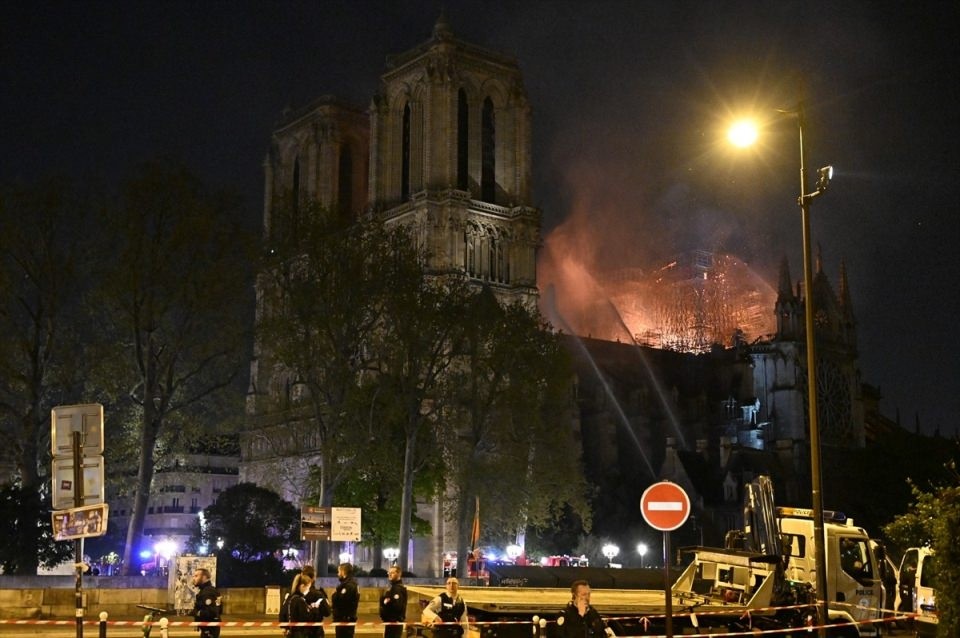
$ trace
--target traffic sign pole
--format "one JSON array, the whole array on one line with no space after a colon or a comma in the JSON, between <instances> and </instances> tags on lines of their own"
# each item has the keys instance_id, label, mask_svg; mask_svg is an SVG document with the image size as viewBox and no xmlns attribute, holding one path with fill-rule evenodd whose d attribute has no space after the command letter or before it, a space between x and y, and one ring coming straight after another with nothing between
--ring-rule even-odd
<instances>
[{"instance_id":1,"label":"traffic sign pole","mask_svg":"<svg viewBox=\"0 0 960 638\"><path fill-rule=\"evenodd\" d=\"M670 532L682 526L690 515L690 503L688 495L680 486L668 481L663 481L649 486L641 496L641 513L646 522L652 527L663 533L663 541L665 608L666 612L665 621L666 636L673 638L672 607L672 584L670 580L671 549L670 542Z\"/></svg>"},{"instance_id":2,"label":"traffic sign pole","mask_svg":"<svg viewBox=\"0 0 960 638\"><path fill-rule=\"evenodd\" d=\"M76 571L75 584L75 598L76 634L77 638L83 638L83 610L82 587L82 566L83 562L82 547L82 539L74 539L74 545L75 567ZM80 430L75 428L72 433L73 446L74 502L74 507L80 507L83 503L83 488L81 434Z\"/></svg>"}]
</instances>

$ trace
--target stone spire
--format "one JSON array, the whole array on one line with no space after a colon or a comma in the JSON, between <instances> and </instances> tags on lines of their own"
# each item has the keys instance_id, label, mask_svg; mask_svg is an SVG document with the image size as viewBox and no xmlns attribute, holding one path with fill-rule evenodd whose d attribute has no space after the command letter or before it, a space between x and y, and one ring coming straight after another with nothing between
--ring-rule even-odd
<instances>
[{"instance_id":1,"label":"stone spire","mask_svg":"<svg viewBox=\"0 0 960 638\"><path fill-rule=\"evenodd\" d=\"M444 8L441 8L441 12L433 29L433 40L444 41L453 39L453 34L451 26L447 18L446 13Z\"/></svg>"},{"instance_id":2,"label":"stone spire","mask_svg":"<svg viewBox=\"0 0 960 638\"><path fill-rule=\"evenodd\" d=\"M784 300L792 299L795 297L787 257L783 256L780 266L779 272L778 297Z\"/></svg>"},{"instance_id":3,"label":"stone spire","mask_svg":"<svg viewBox=\"0 0 960 638\"><path fill-rule=\"evenodd\" d=\"M839 300L844 319L851 322L854 321L853 309L845 262L845 260L841 260L840 266L839 287Z\"/></svg>"}]
</instances>

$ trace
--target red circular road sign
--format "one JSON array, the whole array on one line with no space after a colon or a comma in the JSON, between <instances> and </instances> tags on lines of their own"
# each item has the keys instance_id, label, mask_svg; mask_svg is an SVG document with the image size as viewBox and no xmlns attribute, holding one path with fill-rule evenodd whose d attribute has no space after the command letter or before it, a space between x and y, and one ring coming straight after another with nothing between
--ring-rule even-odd
<instances>
[{"instance_id":1,"label":"red circular road sign","mask_svg":"<svg viewBox=\"0 0 960 638\"><path fill-rule=\"evenodd\" d=\"M690 501L688 495L680 486L668 481L663 481L652 485L645 490L641 498L641 512L645 521L653 528L665 532L675 530L684 524L690 513Z\"/></svg>"}]
</instances>

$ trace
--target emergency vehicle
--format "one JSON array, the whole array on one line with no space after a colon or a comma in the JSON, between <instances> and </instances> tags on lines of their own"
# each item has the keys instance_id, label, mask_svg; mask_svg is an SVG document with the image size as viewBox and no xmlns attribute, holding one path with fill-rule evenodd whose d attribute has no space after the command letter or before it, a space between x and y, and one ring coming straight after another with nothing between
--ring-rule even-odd
<instances>
[{"instance_id":1,"label":"emergency vehicle","mask_svg":"<svg viewBox=\"0 0 960 638\"><path fill-rule=\"evenodd\" d=\"M930 547L914 547L907 550L902 558L899 575L897 602L897 610L915 614L916 628L919 635L934 635L937 629L938 617L936 602L936 593L933 582L936 571L936 556Z\"/></svg>"}]
</instances>

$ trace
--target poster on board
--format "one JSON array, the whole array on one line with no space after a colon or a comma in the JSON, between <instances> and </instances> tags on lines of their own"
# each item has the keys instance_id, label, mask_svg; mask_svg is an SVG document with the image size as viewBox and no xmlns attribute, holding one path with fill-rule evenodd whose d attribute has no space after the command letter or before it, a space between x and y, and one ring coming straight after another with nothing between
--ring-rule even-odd
<instances>
[{"instance_id":1,"label":"poster on board","mask_svg":"<svg viewBox=\"0 0 960 638\"><path fill-rule=\"evenodd\" d=\"M192 582L193 573L198 568L205 568L210 571L212 583L216 584L216 556L208 556L182 555L176 557L175 568L169 569L168 592L168 600L171 605L178 615L189 615L193 610L197 591Z\"/></svg>"}]
</instances>

